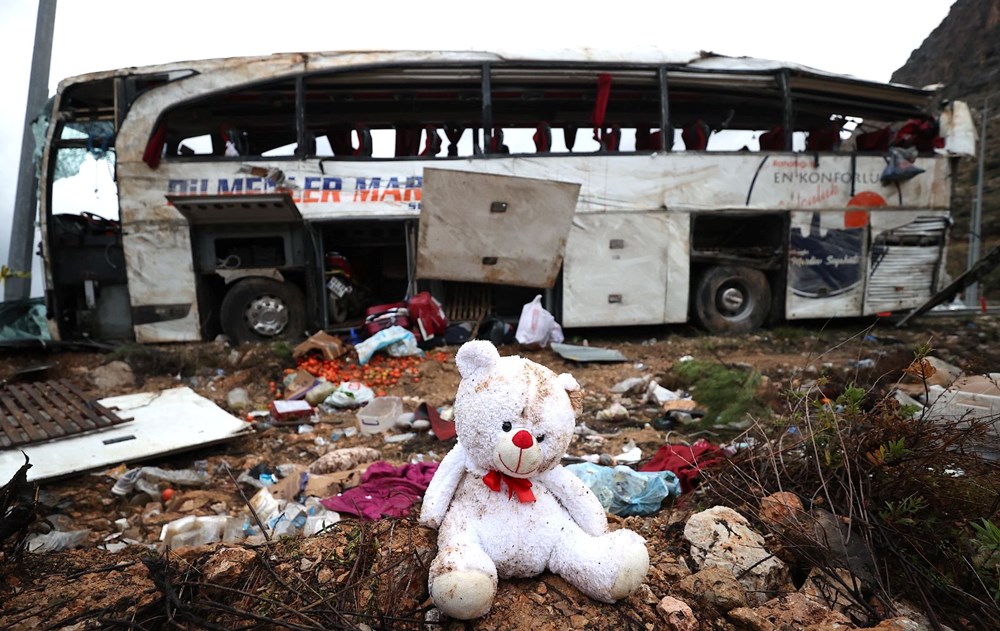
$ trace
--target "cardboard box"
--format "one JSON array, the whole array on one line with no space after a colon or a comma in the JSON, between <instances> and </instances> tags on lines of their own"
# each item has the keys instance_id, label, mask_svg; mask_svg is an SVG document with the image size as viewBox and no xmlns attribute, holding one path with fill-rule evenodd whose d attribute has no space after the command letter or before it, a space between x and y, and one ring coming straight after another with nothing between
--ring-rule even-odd
<instances>
[{"instance_id":1,"label":"cardboard box","mask_svg":"<svg viewBox=\"0 0 1000 631\"><path fill-rule=\"evenodd\" d=\"M319 379L304 369L299 369L294 375L292 380L286 385L285 400L294 400L303 399L307 393L320 383Z\"/></svg>"},{"instance_id":2,"label":"cardboard box","mask_svg":"<svg viewBox=\"0 0 1000 631\"><path fill-rule=\"evenodd\" d=\"M343 341L339 337L330 335L324 331L320 331L310 337L306 340L295 347L292 353L294 358L297 359L306 355L313 351L319 351L323 356L324 360L331 360L341 356L345 353L347 349Z\"/></svg>"},{"instance_id":3,"label":"cardboard box","mask_svg":"<svg viewBox=\"0 0 1000 631\"><path fill-rule=\"evenodd\" d=\"M287 421L299 418L308 417L313 414L313 408L308 402L299 400L292 401L284 400L274 400L269 407L269 411L276 422Z\"/></svg>"}]
</instances>

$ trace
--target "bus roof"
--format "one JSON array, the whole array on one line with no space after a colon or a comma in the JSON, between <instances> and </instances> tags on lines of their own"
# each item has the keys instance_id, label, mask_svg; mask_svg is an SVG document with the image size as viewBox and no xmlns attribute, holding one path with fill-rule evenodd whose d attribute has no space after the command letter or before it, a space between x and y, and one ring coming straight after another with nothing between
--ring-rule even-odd
<instances>
[{"instance_id":1,"label":"bus roof","mask_svg":"<svg viewBox=\"0 0 1000 631\"><path fill-rule=\"evenodd\" d=\"M874 87L879 86L910 93L910 97L921 96L929 99L936 93L936 89L866 80L849 75L833 73L791 62L749 57L732 57L708 51L673 51L649 48L617 51L591 48L575 48L528 51L421 51L365 50L275 53L271 55L233 57L182 61L101 71L69 77L60 82L59 90L68 85L120 76L156 74L192 71L202 73L241 67L253 62L268 62L269 67L302 65L306 71L321 71L344 67L406 63L459 63L463 62L484 63L495 62L571 64L602 66L625 65L653 66L668 65L672 70L746 74L769 73L787 69L795 75L829 79L835 83Z\"/></svg>"}]
</instances>

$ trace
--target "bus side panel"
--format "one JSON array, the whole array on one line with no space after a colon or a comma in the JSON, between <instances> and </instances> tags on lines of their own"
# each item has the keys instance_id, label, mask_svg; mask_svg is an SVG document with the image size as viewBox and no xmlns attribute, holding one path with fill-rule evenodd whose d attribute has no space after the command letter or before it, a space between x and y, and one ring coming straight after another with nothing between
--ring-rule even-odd
<instances>
[{"instance_id":1,"label":"bus side panel","mask_svg":"<svg viewBox=\"0 0 1000 631\"><path fill-rule=\"evenodd\" d=\"M865 276L865 256L868 232L867 215L864 211L856 212L800 210L790 212L788 268L785 308L786 318L791 319L861 315Z\"/></svg>"},{"instance_id":2,"label":"bus side panel","mask_svg":"<svg viewBox=\"0 0 1000 631\"><path fill-rule=\"evenodd\" d=\"M574 218L567 245L563 279L563 324L568 327L645 324L655 324L664 322L668 282L669 253L684 241L678 240L668 214L662 213L622 213L582 214Z\"/></svg>"},{"instance_id":3,"label":"bus side panel","mask_svg":"<svg viewBox=\"0 0 1000 631\"><path fill-rule=\"evenodd\" d=\"M196 341L201 339L190 231L187 220L167 202L165 186L157 172L151 172L144 163L118 163L119 191L125 260L136 342L163 342Z\"/></svg>"},{"instance_id":4,"label":"bus side panel","mask_svg":"<svg viewBox=\"0 0 1000 631\"><path fill-rule=\"evenodd\" d=\"M186 222L139 223L125 226L124 248L133 316L135 337L138 342L164 342L197 341L201 339L189 231Z\"/></svg>"},{"instance_id":5,"label":"bus side panel","mask_svg":"<svg viewBox=\"0 0 1000 631\"><path fill-rule=\"evenodd\" d=\"M949 213L942 211L881 211L871 212L871 251L864 309L865 315L888 311L896 311L915 308L925 303L941 284L940 279L944 265L943 249L949 223Z\"/></svg>"}]
</instances>

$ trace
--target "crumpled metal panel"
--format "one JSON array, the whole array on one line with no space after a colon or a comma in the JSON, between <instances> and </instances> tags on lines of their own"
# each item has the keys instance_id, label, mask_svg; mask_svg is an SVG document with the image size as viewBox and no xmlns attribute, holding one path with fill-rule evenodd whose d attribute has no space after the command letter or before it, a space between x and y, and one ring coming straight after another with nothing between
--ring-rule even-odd
<instances>
[{"instance_id":1,"label":"crumpled metal panel","mask_svg":"<svg viewBox=\"0 0 1000 631\"><path fill-rule=\"evenodd\" d=\"M942 244L948 225L948 217L936 216L917 216L909 223L872 236L870 274L867 285L864 314L913 308L922 304L937 290L934 285L939 269Z\"/></svg>"},{"instance_id":2,"label":"crumpled metal panel","mask_svg":"<svg viewBox=\"0 0 1000 631\"><path fill-rule=\"evenodd\" d=\"M580 189L579 184L428 168L424 170L423 202L420 216L417 267L417 278L506 284L531 287L552 287L561 267L567 236Z\"/></svg>"}]
</instances>

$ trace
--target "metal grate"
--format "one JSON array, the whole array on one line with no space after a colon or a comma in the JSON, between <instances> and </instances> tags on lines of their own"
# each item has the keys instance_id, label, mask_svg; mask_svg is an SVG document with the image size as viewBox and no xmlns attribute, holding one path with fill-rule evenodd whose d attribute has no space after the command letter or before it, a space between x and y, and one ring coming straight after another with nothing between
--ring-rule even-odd
<instances>
[{"instance_id":1,"label":"metal grate","mask_svg":"<svg viewBox=\"0 0 1000 631\"><path fill-rule=\"evenodd\" d=\"M490 313L492 300L492 293L490 285L471 283L463 283L458 282L447 285L446 298L444 305L446 316L450 322L470 321L479 323Z\"/></svg>"},{"instance_id":2,"label":"metal grate","mask_svg":"<svg viewBox=\"0 0 1000 631\"><path fill-rule=\"evenodd\" d=\"M114 412L87 398L68 381L59 380L25 384L6 384L0 387L0 449L66 437L120 424L129 420L118 417Z\"/></svg>"}]
</instances>

